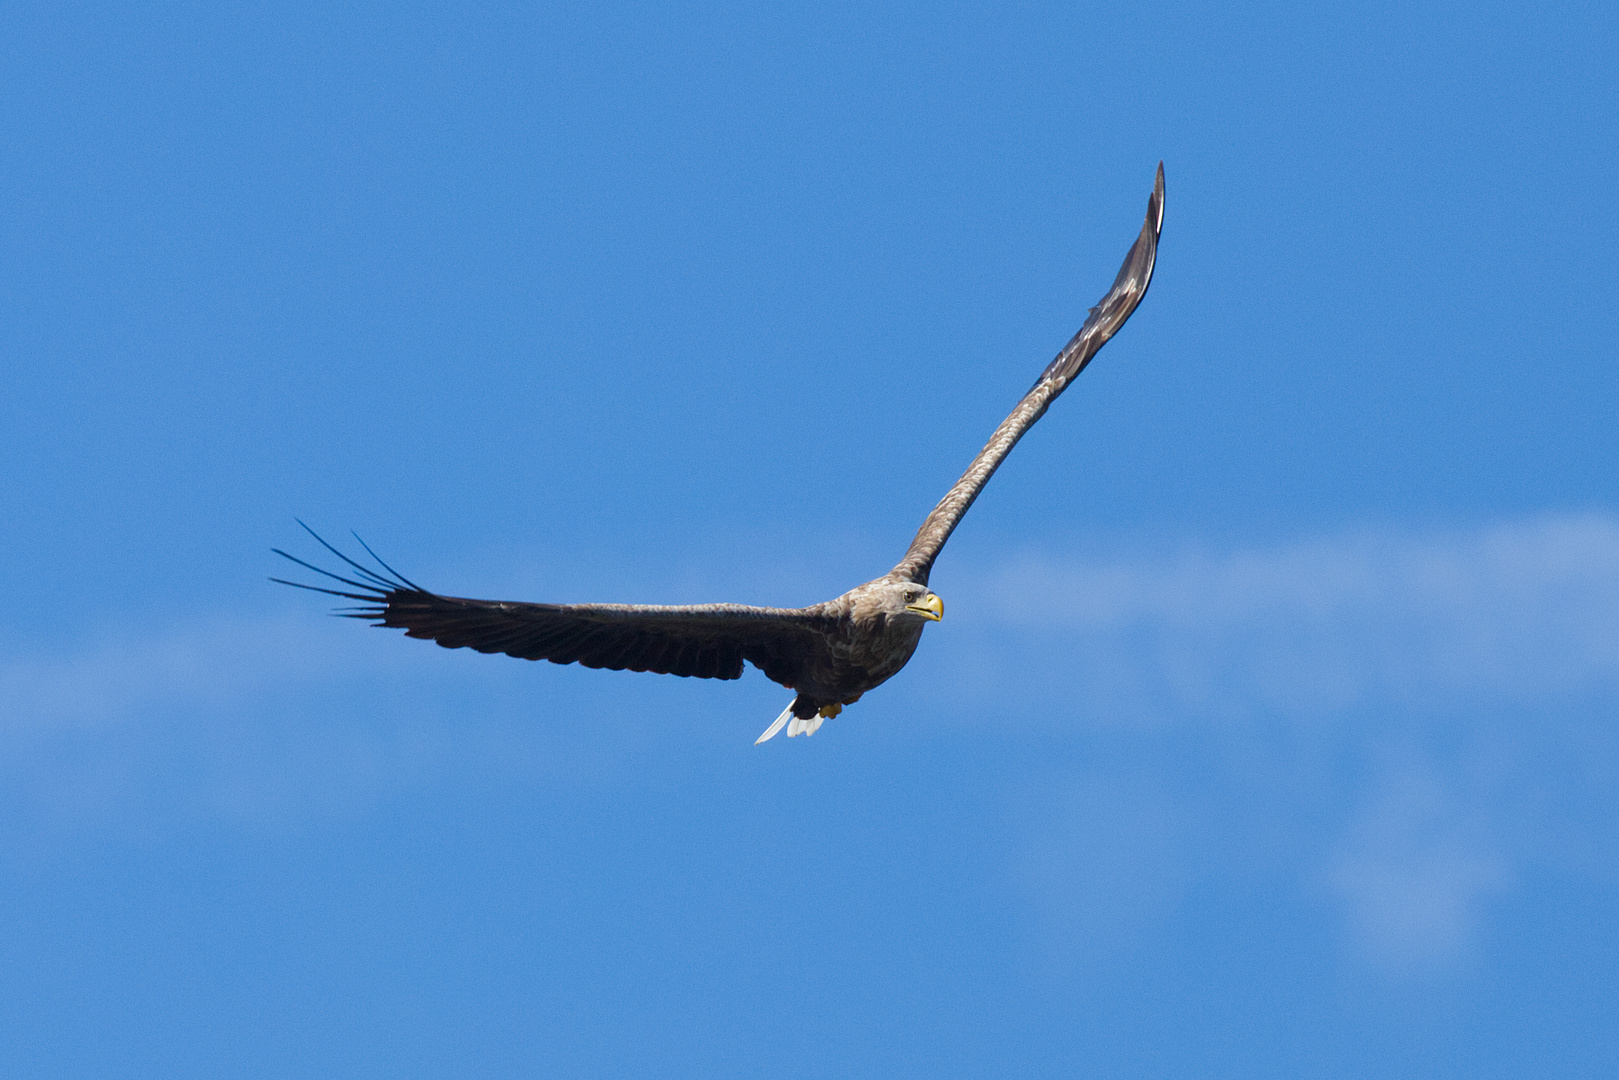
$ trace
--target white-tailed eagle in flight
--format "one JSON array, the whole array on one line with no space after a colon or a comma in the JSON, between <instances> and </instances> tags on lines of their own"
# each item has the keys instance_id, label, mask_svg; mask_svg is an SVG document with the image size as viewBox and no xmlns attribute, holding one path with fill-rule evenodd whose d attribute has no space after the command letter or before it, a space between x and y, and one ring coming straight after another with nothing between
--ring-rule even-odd
<instances>
[{"instance_id":1,"label":"white-tailed eagle in flight","mask_svg":"<svg viewBox=\"0 0 1619 1080\"><path fill-rule=\"evenodd\" d=\"M590 667L723 679L738 679L749 661L771 679L797 692L795 698L757 742L767 741L787 725L789 736L814 733L824 721L897 673L914 653L925 625L942 617L942 600L929 589L930 570L945 542L1011 449L1132 314L1150 286L1163 217L1165 176L1160 162L1143 226L1108 293L996 431L963 475L926 518L901 561L891 571L832 600L799 609L768 608L731 604L687 605L551 604L469 599L440 595L413 584L366 549L378 566L370 569L317 538L353 575L334 574L277 550L281 555L346 587L337 589L272 579L361 602L341 613L449 647Z\"/></svg>"}]
</instances>

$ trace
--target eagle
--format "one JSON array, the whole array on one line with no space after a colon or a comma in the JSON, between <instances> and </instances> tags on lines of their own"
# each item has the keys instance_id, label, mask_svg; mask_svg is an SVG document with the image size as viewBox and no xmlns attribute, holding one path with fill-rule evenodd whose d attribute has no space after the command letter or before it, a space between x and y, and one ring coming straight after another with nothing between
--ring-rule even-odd
<instances>
[{"instance_id":1,"label":"eagle","mask_svg":"<svg viewBox=\"0 0 1619 1080\"><path fill-rule=\"evenodd\" d=\"M1152 280L1164 209L1164 172L1160 161L1142 227L1111 288L995 432L958 481L931 511L894 569L831 600L803 608L775 608L723 603L699 605L552 604L471 599L441 595L411 583L355 537L376 565L365 566L303 527L348 569L339 575L277 549L273 552L344 587L334 588L277 578L271 580L360 602L335 612L444 646L587 667L720 679L739 679L747 662L797 695L755 743L764 743L786 727L789 737L814 734L823 723L899 672L915 652L924 628L943 617L943 600L929 588L930 571L944 544L1008 453L1134 312Z\"/></svg>"}]
</instances>

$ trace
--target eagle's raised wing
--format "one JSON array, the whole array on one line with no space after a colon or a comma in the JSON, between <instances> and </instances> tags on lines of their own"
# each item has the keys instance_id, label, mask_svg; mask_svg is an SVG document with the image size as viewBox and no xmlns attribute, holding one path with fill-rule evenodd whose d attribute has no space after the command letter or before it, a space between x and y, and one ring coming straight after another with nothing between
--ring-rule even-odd
<instances>
[{"instance_id":1,"label":"eagle's raised wing","mask_svg":"<svg viewBox=\"0 0 1619 1080\"><path fill-rule=\"evenodd\" d=\"M358 601L360 605L337 614L374 621L373 625L405 629L407 636L436 641L440 646L590 667L723 679L739 679L745 661L753 663L774 681L792 687L805 664L826 642L820 631L831 618L815 609L777 609L728 604L677 606L598 604L565 605L481 600L442 596L416 586L370 552L381 571L362 566L309 530L313 537L350 567L359 580L334 574L277 549L278 555L357 591L321 587L275 578L277 582Z\"/></svg>"},{"instance_id":2,"label":"eagle's raised wing","mask_svg":"<svg viewBox=\"0 0 1619 1080\"><path fill-rule=\"evenodd\" d=\"M1109 293L1091 310L1085 322L1002 424L964 474L926 518L902 561L892 570L892 575L925 585L937 555L976 497L1013 447L1131 315L1147 291L1153 273L1164 208L1164 172L1160 162L1143 229L1130 250Z\"/></svg>"}]
</instances>

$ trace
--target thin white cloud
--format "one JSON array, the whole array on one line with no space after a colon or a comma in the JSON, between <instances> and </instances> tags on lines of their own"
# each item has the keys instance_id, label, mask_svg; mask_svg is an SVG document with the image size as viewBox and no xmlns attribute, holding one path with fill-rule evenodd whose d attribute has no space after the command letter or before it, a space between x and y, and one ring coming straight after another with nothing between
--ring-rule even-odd
<instances>
[{"instance_id":1,"label":"thin white cloud","mask_svg":"<svg viewBox=\"0 0 1619 1080\"><path fill-rule=\"evenodd\" d=\"M1594 514L1544 518L1440 535L1362 532L1261 549L1058 560L1029 557L972 581L951 607L968 625L931 658L923 696L965 702L959 722L1031 725L1134 749L1171 773L1180 748L1230 774L1163 779L1179 802L1134 824L1119 822L1118 806L1048 826L1034 845L1038 904L1047 911L1109 894L1098 852L1112 850L1105 838L1160 833L1166 820L1215 834L1131 845L1130 881L1166 881L1194 847L1238 863L1267 846L1295 864L1301 882L1325 883L1363 957L1394 969L1441 965L1467 955L1494 899L1533 870L1594 875L1611 884L1619 816L1612 783L1619 756L1619 519ZM1071 807L1118 781L1103 768L1074 779Z\"/></svg>"},{"instance_id":2,"label":"thin white cloud","mask_svg":"<svg viewBox=\"0 0 1619 1080\"><path fill-rule=\"evenodd\" d=\"M1055 693L1089 705L1064 712L1062 721L1193 720L1269 713L1303 720L1376 704L1444 711L1483 701L1540 704L1593 692L1609 696L1619 689L1619 520L1601 514L1541 519L1434 537L1365 532L1258 550L1192 551L1170 557L1115 557L1062 562L1032 557L966 580L967 627L929 642L978 659L946 666L964 674L949 690L972 695L983 683L1000 700L1009 688L1033 703Z\"/></svg>"},{"instance_id":3,"label":"thin white cloud","mask_svg":"<svg viewBox=\"0 0 1619 1080\"><path fill-rule=\"evenodd\" d=\"M100 642L63 654L12 655L0 667L0 787L15 811L10 822L24 837L53 827L150 830L202 815L273 816L276 806L327 802L320 792L340 790L338 785L310 784L309 777L336 768L345 773L346 791L368 792L374 785L366 759L374 756L372 730L358 736L299 722L299 696L329 691L355 668L381 676L381 666L341 636L284 618L154 630L104 631ZM278 730L301 728L298 740L277 739Z\"/></svg>"},{"instance_id":4,"label":"thin white cloud","mask_svg":"<svg viewBox=\"0 0 1619 1080\"><path fill-rule=\"evenodd\" d=\"M313 639L305 627L286 619L247 622L221 621L209 626L172 628L166 631L141 632L129 627L105 634L99 642L64 653L12 656L0 663L0 705L7 719L6 736L14 740L61 725L100 725L117 723L154 702L174 705L220 703L289 678L304 681L330 675L339 660L328 641ZM352 653L340 662L352 662Z\"/></svg>"},{"instance_id":5,"label":"thin white cloud","mask_svg":"<svg viewBox=\"0 0 1619 1080\"><path fill-rule=\"evenodd\" d=\"M15 850L39 843L48 849L65 833L140 835L219 826L281 831L365 813L395 794L468 780L482 785L610 778L663 716L625 707L640 682L599 685L603 673L530 666L412 644L341 621L289 616L153 628L102 628L95 643L61 651L12 654L0 666L0 840ZM619 713L611 738L571 747L564 761L548 751L577 726L596 728L600 712ZM581 689L591 692L588 706L577 706Z\"/></svg>"},{"instance_id":6,"label":"thin white cloud","mask_svg":"<svg viewBox=\"0 0 1619 1080\"><path fill-rule=\"evenodd\" d=\"M1512 885L1509 860L1489 828L1487 800L1468 798L1454 789L1456 777L1447 778L1419 763L1402 763L1384 771L1365 794L1326 869L1325 882L1344 905L1352 936L1371 958L1388 967L1418 970L1466 954L1482 921L1486 902Z\"/></svg>"},{"instance_id":7,"label":"thin white cloud","mask_svg":"<svg viewBox=\"0 0 1619 1080\"><path fill-rule=\"evenodd\" d=\"M1130 942L1210 875L1290 874L1302 893L1324 894L1363 956L1382 965L1441 964L1467 954L1497 897L1541 869L1600 876L1619 863L1619 735L1619 518L1597 514L1542 518L1438 535L1364 531L1260 548L1022 560L995 568L951 567L950 621L930 633L911 670L891 687L918 724L999 725L1106 748L1128 771L1091 763L1034 793L1016 875L1070 945ZM0 788L13 847L44 826L159 830L224 820L258 828L362 811L390 793L443 782L454 774L536 777L559 769L538 742L535 669L427 649L300 617L197 627L109 629L95 646L0 661ZM592 713L612 712L617 738L589 768L605 770L628 725L662 722L629 702L654 682L543 667L544 701L558 720L570 715L569 695L586 691ZM444 717L447 684L475 687L484 715ZM581 747L570 746L566 771L579 772ZM748 687L715 688L732 701Z\"/></svg>"}]
</instances>

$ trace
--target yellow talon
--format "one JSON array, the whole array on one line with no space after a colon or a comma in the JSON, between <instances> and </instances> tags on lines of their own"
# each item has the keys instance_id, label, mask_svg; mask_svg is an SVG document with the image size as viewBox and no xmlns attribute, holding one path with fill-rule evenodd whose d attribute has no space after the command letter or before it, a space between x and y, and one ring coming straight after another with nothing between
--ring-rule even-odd
<instances>
[{"instance_id":1,"label":"yellow talon","mask_svg":"<svg viewBox=\"0 0 1619 1080\"><path fill-rule=\"evenodd\" d=\"M834 703L822 707L819 711L819 716L823 718L832 718L838 716L842 710L842 704Z\"/></svg>"}]
</instances>

